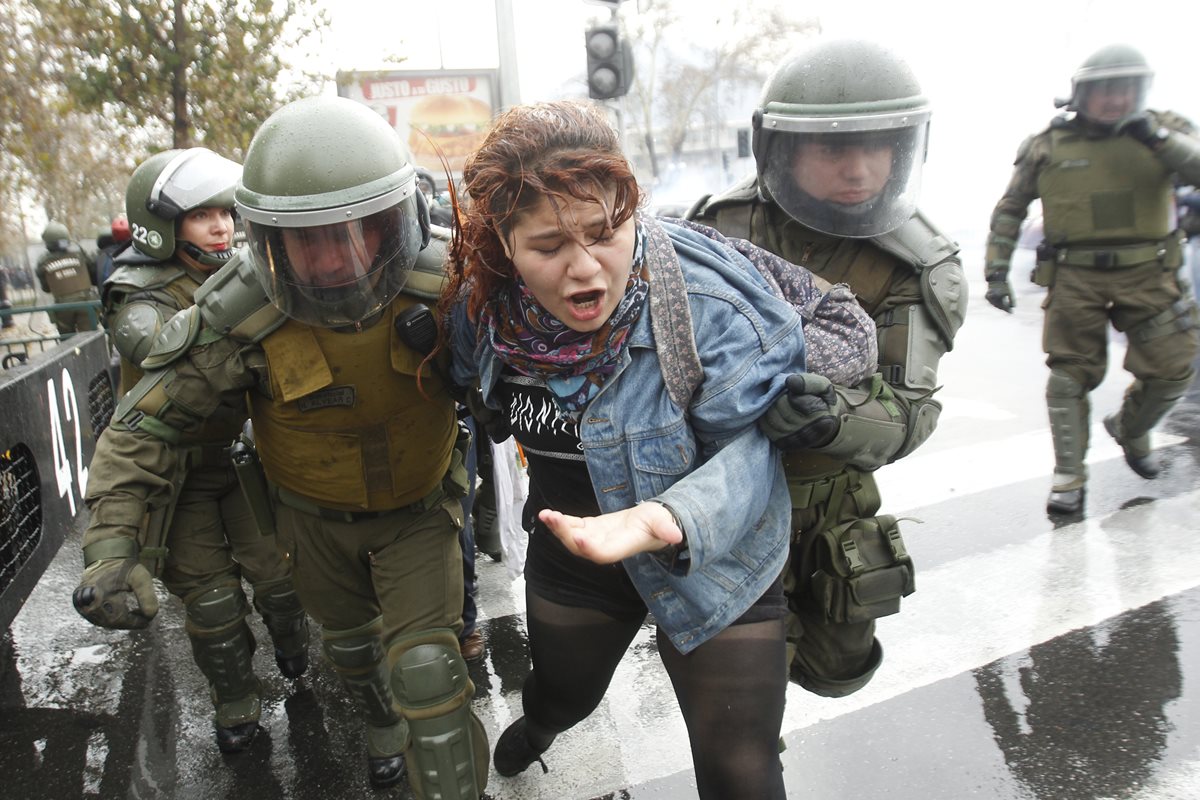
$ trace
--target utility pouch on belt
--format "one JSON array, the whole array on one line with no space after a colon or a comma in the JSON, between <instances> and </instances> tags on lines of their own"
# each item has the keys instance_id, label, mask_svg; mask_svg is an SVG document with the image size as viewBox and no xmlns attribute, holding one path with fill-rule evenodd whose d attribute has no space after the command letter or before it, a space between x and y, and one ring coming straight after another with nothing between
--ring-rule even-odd
<instances>
[{"instance_id":1,"label":"utility pouch on belt","mask_svg":"<svg viewBox=\"0 0 1200 800\"><path fill-rule=\"evenodd\" d=\"M915 590L913 565L902 540L897 521L893 516L886 515L854 521L820 532L814 545L815 569L811 576L810 591L817 607L823 610L829 621L837 623L858 623L897 613L900 609L900 600Z\"/></svg>"},{"instance_id":2,"label":"utility pouch on belt","mask_svg":"<svg viewBox=\"0 0 1200 800\"><path fill-rule=\"evenodd\" d=\"M1033 282L1040 287L1049 287L1053 286L1056 267L1056 250L1053 246L1043 242L1036 248L1036 260L1033 275Z\"/></svg>"},{"instance_id":3,"label":"utility pouch on belt","mask_svg":"<svg viewBox=\"0 0 1200 800\"><path fill-rule=\"evenodd\" d=\"M230 456L238 482L250 508L260 535L267 536L276 534L275 520L266 479L254 442L252 423L247 420L240 435L231 445Z\"/></svg>"}]
</instances>

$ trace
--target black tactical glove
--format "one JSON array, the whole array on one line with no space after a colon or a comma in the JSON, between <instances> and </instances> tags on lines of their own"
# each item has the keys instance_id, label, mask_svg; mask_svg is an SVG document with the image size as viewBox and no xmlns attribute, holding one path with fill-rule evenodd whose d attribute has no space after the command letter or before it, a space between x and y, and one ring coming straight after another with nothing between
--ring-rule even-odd
<instances>
[{"instance_id":1,"label":"black tactical glove","mask_svg":"<svg viewBox=\"0 0 1200 800\"><path fill-rule=\"evenodd\" d=\"M784 450L805 450L827 445L835 438L840 428L840 403L834 385L825 377L812 373L794 373L786 379L787 391L776 400L761 419L759 424L766 436Z\"/></svg>"},{"instance_id":2,"label":"black tactical glove","mask_svg":"<svg viewBox=\"0 0 1200 800\"><path fill-rule=\"evenodd\" d=\"M1165 138L1165 130L1159 126L1145 113L1141 113L1130 118L1120 126L1119 133L1127 135L1150 148L1155 150Z\"/></svg>"},{"instance_id":3,"label":"black tactical glove","mask_svg":"<svg viewBox=\"0 0 1200 800\"><path fill-rule=\"evenodd\" d=\"M1000 310L1010 314L1015 306L1015 300L1011 286L1007 279L994 279L988 281L988 286L985 297L990 304Z\"/></svg>"},{"instance_id":4,"label":"black tactical glove","mask_svg":"<svg viewBox=\"0 0 1200 800\"><path fill-rule=\"evenodd\" d=\"M158 611L158 602L151 575L136 558L102 558L86 567L79 585L71 597L77 611L92 624L105 628L120 629L141 629L147 627Z\"/></svg>"}]
</instances>

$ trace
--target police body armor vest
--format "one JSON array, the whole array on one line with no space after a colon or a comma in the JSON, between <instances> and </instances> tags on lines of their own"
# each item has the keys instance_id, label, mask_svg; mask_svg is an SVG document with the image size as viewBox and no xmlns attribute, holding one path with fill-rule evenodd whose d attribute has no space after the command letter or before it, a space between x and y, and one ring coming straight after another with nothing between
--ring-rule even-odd
<instances>
[{"instance_id":1,"label":"police body armor vest","mask_svg":"<svg viewBox=\"0 0 1200 800\"><path fill-rule=\"evenodd\" d=\"M401 293L382 313L382 318L360 332L341 332L288 321L261 341L267 360L273 398L253 391L250 396L256 443L268 479L277 485L333 509L355 511L383 511L407 506L430 493L441 481L450 464L457 431L455 409L441 380L427 365L422 369L422 357L402 343L394 326L395 315L418 301Z\"/></svg>"},{"instance_id":2,"label":"police body armor vest","mask_svg":"<svg viewBox=\"0 0 1200 800\"><path fill-rule=\"evenodd\" d=\"M1042 202L1046 241L1052 245L1087 244L1123 244L1162 240L1171 232L1173 189L1167 169L1147 147L1128 136L1086 137L1074 124L1049 128L1050 156L1048 165L1038 172L1037 186Z\"/></svg>"},{"instance_id":3,"label":"police body armor vest","mask_svg":"<svg viewBox=\"0 0 1200 800\"><path fill-rule=\"evenodd\" d=\"M881 371L904 366L908 359L910 327L903 318L890 319L889 309L907 303L917 303L923 299L948 350L951 346L959 324L936 312L936 298L930 297L921 279L922 272L952 256L959 248L919 213L895 231L873 238L839 237L819 232L798 223L773 203L766 202L759 196L756 181L752 176L719 197L699 201L687 215L715 220L715 226L727 237L744 238L816 274L830 283L848 283L863 307L876 320L879 330L879 362ZM846 465L840 460L817 451L784 454L785 471L792 478L820 478L840 472Z\"/></svg>"},{"instance_id":4,"label":"police body armor vest","mask_svg":"<svg viewBox=\"0 0 1200 800\"><path fill-rule=\"evenodd\" d=\"M78 254L68 252L59 254L43 262L42 268L50 293L57 299L86 292L93 286L86 264Z\"/></svg>"}]
</instances>

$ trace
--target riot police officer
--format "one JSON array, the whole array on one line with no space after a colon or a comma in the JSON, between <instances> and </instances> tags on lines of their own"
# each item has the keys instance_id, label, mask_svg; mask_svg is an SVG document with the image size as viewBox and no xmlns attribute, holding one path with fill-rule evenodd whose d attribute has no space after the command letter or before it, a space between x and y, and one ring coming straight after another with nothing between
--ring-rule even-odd
<instances>
[{"instance_id":1,"label":"riot police officer","mask_svg":"<svg viewBox=\"0 0 1200 800\"><path fill-rule=\"evenodd\" d=\"M791 376L788 390L759 424L785 449L785 465L793 503L791 560L784 579L791 612L788 637L791 680L826 697L849 694L867 683L883 658L873 619L898 610L900 597L912 591L912 567L893 517L876 515L882 505L873 471L913 451L932 434L942 407L936 399L938 360L950 349L966 310L966 287L956 246L916 209L931 108L910 68L891 51L867 40L830 40L815 43L784 61L765 84L751 124L756 173L719 195L704 197L688 211L689 218L750 241L808 269L831 283L847 283L878 325L879 372L863 385L841 388L816 375ZM874 578L879 594L861 604L833 600L852 598L832 550L853 546L886 553Z\"/></svg>"},{"instance_id":2,"label":"riot police officer","mask_svg":"<svg viewBox=\"0 0 1200 800\"><path fill-rule=\"evenodd\" d=\"M1035 282L1047 288L1043 342L1050 371L1046 393L1056 464L1046 509L1054 515L1082 510L1087 473L1084 462L1089 436L1089 393L1101 383L1107 367L1107 329L1110 322L1129 339L1125 367L1135 376L1118 411L1104 418L1105 427L1123 449L1126 462L1143 479L1158 476L1161 462L1151 448L1150 431L1184 394L1193 377L1192 361L1196 352L1196 310L1189 292L1182 291L1177 274L1182 262L1182 235L1174 228L1173 179L1177 174L1185 183L1200 184L1200 143L1190 122L1173 113L1147 110L1144 102L1154 73L1141 53L1127 45L1109 45L1089 56L1075 73L1065 111L1019 146L1011 181L992 214L986 257L987 301L1010 314L1015 302L1008 276L1015 237L1031 200L1041 197L1045 233L1035 272Z\"/></svg>"},{"instance_id":3,"label":"riot police officer","mask_svg":"<svg viewBox=\"0 0 1200 800\"><path fill-rule=\"evenodd\" d=\"M296 679L307 670L308 621L292 584L289 566L281 559L272 536L262 536L231 464L229 445L241 433L247 410L241 397L225 397L201 427L180 437L178 447L185 453L178 497L159 518L159 529L146 532L143 554L155 546L166 548L160 576L169 591L184 602L187 632L196 663L209 682L214 705L217 746L225 753L247 749L256 734L261 713L261 692L250 661L256 642L245 620L250 610L241 584L244 576L253 588L253 606L260 612L274 645L276 662L283 676ZM135 169L126 191L126 216L137 241L116 258L116 269L102 289L106 328L121 359L121 393L130 390L142 376L142 365L164 323L181 310L193 306L196 289L232 256L234 189L242 167L202 147L168 151L151 156Z\"/></svg>"},{"instance_id":4,"label":"riot police officer","mask_svg":"<svg viewBox=\"0 0 1200 800\"><path fill-rule=\"evenodd\" d=\"M41 235L46 249L36 264L35 271L42 289L52 295L55 303L70 303L97 300L97 291L92 281L91 272L87 260L78 247L72 248L69 230L61 223L50 220ZM55 310L50 315L62 337L81 331L93 330L96 326L96 314L86 308Z\"/></svg>"},{"instance_id":5,"label":"riot police officer","mask_svg":"<svg viewBox=\"0 0 1200 800\"><path fill-rule=\"evenodd\" d=\"M487 742L483 727L468 706L474 690L459 650L463 581L458 535L466 486L454 403L412 332L435 330L424 304L436 299L444 273L444 245L431 254L428 214L397 132L367 107L344 98L318 97L287 104L264 122L250 144L235 199L249 242L196 292L196 304L167 323L143 364L148 374L123 399L98 444L87 495L92 520L84 539L87 566L76 596L81 613L103 626L144 626L156 611L139 549L141 519L172 496L169 479L180 468L171 443L203 422L223 398L247 396L258 451L277 524L277 536L305 609L322 627L323 651L364 713L369 777L374 786L393 785L407 772L417 797L479 797L487 778Z\"/></svg>"}]
</instances>

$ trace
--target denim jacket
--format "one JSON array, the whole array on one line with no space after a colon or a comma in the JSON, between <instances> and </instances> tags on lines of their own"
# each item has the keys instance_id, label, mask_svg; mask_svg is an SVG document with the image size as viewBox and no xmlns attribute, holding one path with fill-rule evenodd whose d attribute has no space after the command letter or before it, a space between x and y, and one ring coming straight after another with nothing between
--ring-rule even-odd
<instances>
[{"instance_id":1,"label":"denim jacket","mask_svg":"<svg viewBox=\"0 0 1200 800\"><path fill-rule=\"evenodd\" d=\"M624 560L624 566L655 619L680 652L687 653L740 617L781 573L787 555L791 505L778 453L755 424L783 388L787 375L806 369L802 319L791 305L775 296L751 263L698 233L662 222L675 247L687 286L694 333L705 377L687 410L677 407L668 396L660 369L647 305L633 327L618 367L579 417L579 433L595 494L602 512L618 511L651 500L667 505L675 513L687 538L686 555L669 563L659 555L643 553ZM503 366L487 345L487 336L477 337L461 303L453 318L453 379L468 386L477 375L486 404L497 407L493 393Z\"/></svg>"}]
</instances>

